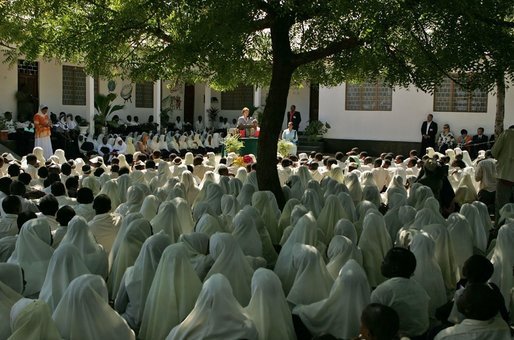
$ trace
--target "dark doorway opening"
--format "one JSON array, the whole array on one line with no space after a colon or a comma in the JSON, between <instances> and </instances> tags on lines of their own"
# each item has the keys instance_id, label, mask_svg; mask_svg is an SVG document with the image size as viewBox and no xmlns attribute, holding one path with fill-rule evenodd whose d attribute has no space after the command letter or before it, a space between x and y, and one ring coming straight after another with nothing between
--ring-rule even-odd
<instances>
[{"instance_id":1,"label":"dark doorway opening","mask_svg":"<svg viewBox=\"0 0 514 340\"><path fill-rule=\"evenodd\" d=\"M189 123L193 125L194 121L194 112L195 92L195 88L194 84L186 84L185 86L184 99L184 122Z\"/></svg>"}]
</instances>

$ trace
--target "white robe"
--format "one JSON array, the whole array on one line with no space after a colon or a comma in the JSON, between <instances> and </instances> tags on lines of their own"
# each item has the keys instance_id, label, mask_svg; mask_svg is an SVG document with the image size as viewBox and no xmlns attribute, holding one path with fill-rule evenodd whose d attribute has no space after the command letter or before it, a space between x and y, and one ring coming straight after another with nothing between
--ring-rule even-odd
<instances>
[{"instance_id":1,"label":"white robe","mask_svg":"<svg viewBox=\"0 0 514 340\"><path fill-rule=\"evenodd\" d=\"M47 304L41 300L21 299L13 305L10 315L10 325L12 330L12 334L9 338L9 340L37 340L41 339L56 340L60 340L61 336L51 316L51 312ZM3 319L6 324L8 319Z\"/></svg>"},{"instance_id":2,"label":"white robe","mask_svg":"<svg viewBox=\"0 0 514 340\"><path fill-rule=\"evenodd\" d=\"M120 224L120 216L115 214L109 213L103 213L95 216L88 224L91 231L95 237L97 242L102 245L107 254L111 253L111 249L118 233Z\"/></svg>"},{"instance_id":3,"label":"white robe","mask_svg":"<svg viewBox=\"0 0 514 340\"><path fill-rule=\"evenodd\" d=\"M52 316L62 337L66 339L100 339L123 340L134 340L135 336L133 331L129 327L123 318L110 307L108 303L108 295L107 288L103 279L99 275L85 274L73 280L66 290L61 300Z\"/></svg>"},{"instance_id":4,"label":"white robe","mask_svg":"<svg viewBox=\"0 0 514 340\"><path fill-rule=\"evenodd\" d=\"M199 296L193 309L186 319L172 330L166 339L171 340L200 339L242 339L255 340L259 337L255 326L236 299L233 295L229 281L222 274L215 274L205 282Z\"/></svg>"}]
</instances>

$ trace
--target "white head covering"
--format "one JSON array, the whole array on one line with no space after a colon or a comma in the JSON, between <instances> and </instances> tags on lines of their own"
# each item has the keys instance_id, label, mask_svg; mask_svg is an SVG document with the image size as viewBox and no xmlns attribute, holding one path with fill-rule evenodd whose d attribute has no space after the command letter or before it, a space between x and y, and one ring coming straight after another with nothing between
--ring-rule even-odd
<instances>
[{"instance_id":1,"label":"white head covering","mask_svg":"<svg viewBox=\"0 0 514 340\"><path fill-rule=\"evenodd\" d=\"M512 298L511 298L513 283L514 282L512 272L514 264L514 247L512 246L514 243L514 223L506 224L500 227L497 238L491 261L494 267L494 272L490 280L498 286L504 298L507 309L511 309L511 304Z\"/></svg>"},{"instance_id":2,"label":"white head covering","mask_svg":"<svg viewBox=\"0 0 514 340\"><path fill-rule=\"evenodd\" d=\"M345 179L345 183L344 183L348 189L350 193L350 195L355 205L359 203L362 199L362 189L359 180L358 176L355 172L351 172L346 175Z\"/></svg>"},{"instance_id":3,"label":"white head covering","mask_svg":"<svg viewBox=\"0 0 514 340\"><path fill-rule=\"evenodd\" d=\"M239 169L238 167L236 174L235 178L236 178L241 181L242 184L244 184L246 180L248 174L245 167L240 167Z\"/></svg>"},{"instance_id":4,"label":"white head covering","mask_svg":"<svg viewBox=\"0 0 514 340\"><path fill-rule=\"evenodd\" d=\"M134 154L136 152L135 147L135 145L133 143L133 138L128 136L126 138L126 153L129 154Z\"/></svg>"},{"instance_id":5,"label":"white head covering","mask_svg":"<svg viewBox=\"0 0 514 340\"><path fill-rule=\"evenodd\" d=\"M296 274L296 270L293 266L294 247L297 243L315 246L317 239L317 227L316 222L312 214L309 213L304 215L294 224L292 232L282 248L277 259L274 271L280 279L285 293L288 294L294 282Z\"/></svg>"},{"instance_id":6,"label":"white head covering","mask_svg":"<svg viewBox=\"0 0 514 340\"><path fill-rule=\"evenodd\" d=\"M123 154L127 153L127 145L123 140L122 138L118 136L115 141L113 146L113 150L115 150L119 153L117 154ZM121 140L122 144L118 144Z\"/></svg>"},{"instance_id":7,"label":"white head covering","mask_svg":"<svg viewBox=\"0 0 514 340\"><path fill-rule=\"evenodd\" d=\"M239 205L240 208L242 208L246 205L251 205L252 201L252 197L256 190L254 186L249 184L243 184L237 198Z\"/></svg>"},{"instance_id":8,"label":"white head covering","mask_svg":"<svg viewBox=\"0 0 514 340\"><path fill-rule=\"evenodd\" d=\"M118 187L117 180L112 180L112 179L107 181L103 184L99 194L104 194L108 196L111 200L111 204L112 210L114 210L120 205L121 201L121 200Z\"/></svg>"},{"instance_id":9,"label":"white head covering","mask_svg":"<svg viewBox=\"0 0 514 340\"><path fill-rule=\"evenodd\" d=\"M285 229L286 228L291 225L291 215L293 210L296 205L300 205L301 203L298 199L294 198L290 198L286 203L283 209L282 210L278 223L279 233L282 234Z\"/></svg>"},{"instance_id":10,"label":"white head covering","mask_svg":"<svg viewBox=\"0 0 514 340\"><path fill-rule=\"evenodd\" d=\"M157 214L158 209L161 202L160 201L157 197L153 195L149 195L144 198L143 202L139 211L143 216L145 219L149 220L149 221L153 219Z\"/></svg>"},{"instance_id":11,"label":"white head covering","mask_svg":"<svg viewBox=\"0 0 514 340\"><path fill-rule=\"evenodd\" d=\"M345 219L346 218L352 222L358 221L357 220L357 215L355 205L350 194L349 194L345 192L342 192L337 195L339 199L344 210L345 215Z\"/></svg>"},{"instance_id":12,"label":"white head covering","mask_svg":"<svg viewBox=\"0 0 514 340\"><path fill-rule=\"evenodd\" d=\"M426 291L430 298L429 303L429 315L434 316L437 308L443 305L447 302L446 295L446 291L443 278L440 267L437 263L435 256L435 243L429 235L423 232L415 234L410 245L410 249L416 258L416 268L413 277Z\"/></svg>"},{"instance_id":13,"label":"white head covering","mask_svg":"<svg viewBox=\"0 0 514 340\"><path fill-rule=\"evenodd\" d=\"M55 149L54 155L57 156L60 165L61 165L67 162L65 155L65 151L61 149L57 149L56 151Z\"/></svg>"},{"instance_id":14,"label":"white head covering","mask_svg":"<svg viewBox=\"0 0 514 340\"><path fill-rule=\"evenodd\" d=\"M82 260L79 250L74 246L70 244L59 245L53 254L49 264L47 274L39 295L39 298L47 303L52 311L56 308L63 295L65 290L73 279L84 274L90 274L88 269Z\"/></svg>"},{"instance_id":15,"label":"white head covering","mask_svg":"<svg viewBox=\"0 0 514 340\"><path fill-rule=\"evenodd\" d=\"M53 314L53 318L62 337L66 339L94 339L131 340L135 339L135 335L123 318L112 309L108 303L108 295L107 288L104 281L100 276L89 274L85 274L73 280L65 292L61 300Z\"/></svg>"},{"instance_id":16,"label":"white head covering","mask_svg":"<svg viewBox=\"0 0 514 340\"><path fill-rule=\"evenodd\" d=\"M362 254L360 249L348 238L344 236L339 235L335 235L331 241L327 250L327 254L329 261L327 265L327 271L331 274L332 278L336 279L337 278L342 267L350 260L354 260L361 265L362 263Z\"/></svg>"},{"instance_id":17,"label":"white head covering","mask_svg":"<svg viewBox=\"0 0 514 340\"><path fill-rule=\"evenodd\" d=\"M310 189L306 189L304 192L301 200L303 205L310 211L313 213L314 217L318 218L320 211L321 213L322 205L322 201L321 203L319 197L317 194L314 190Z\"/></svg>"},{"instance_id":18,"label":"white head covering","mask_svg":"<svg viewBox=\"0 0 514 340\"><path fill-rule=\"evenodd\" d=\"M215 261L207 275L206 279L217 273L223 274L229 281L233 290L235 298L243 305L247 305L250 300L251 294L250 288L252 276L254 271L245 257L235 238L231 234L225 233L216 233L210 237L209 253Z\"/></svg>"},{"instance_id":19,"label":"white head covering","mask_svg":"<svg viewBox=\"0 0 514 340\"><path fill-rule=\"evenodd\" d=\"M195 226L194 231L204 233L210 236L217 232L225 232L218 218L214 217L207 209L201 216L199 220L197 221Z\"/></svg>"},{"instance_id":20,"label":"white head covering","mask_svg":"<svg viewBox=\"0 0 514 340\"><path fill-rule=\"evenodd\" d=\"M190 171L184 171L181 175L181 182L184 186L185 191L184 192L189 205L192 206L200 190L196 185L193 175Z\"/></svg>"},{"instance_id":21,"label":"white head covering","mask_svg":"<svg viewBox=\"0 0 514 340\"><path fill-rule=\"evenodd\" d=\"M255 171L251 171L251 172L247 174L245 181L242 183L251 185L255 188L256 192L259 188L258 187L256 172Z\"/></svg>"},{"instance_id":22,"label":"white head covering","mask_svg":"<svg viewBox=\"0 0 514 340\"><path fill-rule=\"evenodd\" d=\"M188 251L183 243L178 243L168 246L162 255L161 259L155 273L154 279L150 288L142 319L141 330L139 336L143 339L163 339L167 336L171 329L182 322L192 310L201 289L201 282L192 267L189 261Z\"/></svg>"},{"instance_id":23,"label":"white head covering","mask_svg":"<svg viewBox=\"0 0 514 340\"><path fill-rule=\"evenodd\" d=\"M274 195L271 191L256 191L252 196L252 205L260 214L262 218L270 236L273 244L278 244L280 240L281 235L278 229L278 222L281 213Z\"/></svg>"},{"instance_id":24,"label":"white head covering","mask_svg":"<svg viewBox=\"0 0 514 340\"><path fill-rule=\"evenodd\" d=\"M150 222L153 228L154 232L164 231L171 239L173 243L177 241L182 231L178 218L178 214L176 206L170 201L166 201L161 204L157 214Z\"/></svg>"},{"instance_id":25,"label":"white head covering","mask_svg":"<svg viewBox=\"0 0 514 340\"><path fill-rule=\"evenodd\" d=\"M347 237L354 245L357 245L358 241L357 234L355 227L351 221L347 219L343 218L338 221L337 222L334 228L334 236L339 235Z\"/></svg>"},{"instance_id":26,"label":"white head covering","mask_svg":"<svg viewBox=\"0 0 514 340\"><path fill-rule=\"evenodd\" d=\"M324 241L327 245L332 238L334 234L334 228L337 222L341 219L345 217L344 209L336 195L331 195L326 198L325 204L320 213L317 220L318 226L324 233L325 237Z\"/></svg>"},{"instance_id":27,"label":"white head covering","mask_svg":"<svg viewBox=\"0 0 514 340\"><path fill-rule=\"evenodd\" d=\"M457 269L458 278L461 276L464 263L469 257L473 255L473 234L466 217L459 213L452 213L448 218L448 231L453 247L453 256Z\"/></svg>"},{"instance_id":28,"label":"white head covering","mask_svg":"<svg viewBox=\"0 0 514 340\"><path fill-rule=\"evenodd\" d=\"M259 213L257 209L252 206L246 206L240 211L251 217L254 222L258 232L262 246L262 255L269 265L273 265L276 261L277 257L277 254L275 250L268 230L265 225L265 222Z\"/></svg>"},{"instance_id":29,"label":"white head covering","mask_svg":"<svg viewBox=\"0 0 514 340\"><path fill-rule=\"evenodd\" d=\"M83 187L88 188L92 190L94 196L98 195L101 189L101 184L99 180L96 176L91 175L86 177L82 178L81 187Z\"/></svg>"},{"instance_id":30,"label":"white head covering","mask_svg":"<svg viewBox=\"0 0 514 340\"><path fill-rule=\"evenodd\" d=\"M41 166L45 164L46 160L44 156L44 151L42 147L38 146L37 146L33 148L33 152L32 152L36 157L38 161Z\"/></svg>"},{"instance_id":31,"label":"white head covering","mask_svg":"<svg viewBox=\"0 0 514 340\"><path fill-rule=\"evenodd\" d=\"M57 328L52 318L50 309L44 301L27 299L24 298L19 300L13 306L10 313L10 326L12 330L12 334L9 338L9 340L37 340L41 339L56 340L60 340L61 337ZM8 325L7 318L3 319L3 322Z\"/></svg>"},{"instance_id":32,"label":"white head covering","mask_svg":"<svg viewBox=\"0 0 514 340\"><path fill-rule=\"evenodd\" d=\"M115 297L116 296L126 269L134 264L145 240L152 235L152 226L148 220L141 218L133 221L128 225L127 229L122 238L120 245L113 262L112 269L107 282L111 296Z\"/></svg>"},{"instance_id":33,"label":"white head covering","mask_svg":"<svg viewBox=\"0 0 514 340\"><path fill-rule=\"evenodd\" d=\"M449 232L446 226L438 224L431 224L423 227L423 231L427 233L435 242L435 258L441 270L446 289L451 292L456 286L458 274L459 276L458 269L455 263L454 256L453 243L450 237Z\"/></svg>"},{"instance_id":34,"label":"white head covering","mask_svg":"<svg viewBox=\"0 0 514 340\"><path fill-rule=\"evenodd\" d=\"M386 254L392 246L392 242L386 228L384 217L379 213L372 211L364 218L362 234L358 244L362 251L363 259L363 266L367 274L369 283L372 287L376 287L385 280L381 273L381 264Z\"/></svg>"},{"instance_id":35,"label":"white head covering","mask_svg":"<svg viewBox=\"0 0 514 340\"><path fill-rule=\"evenodd\" d=\"M355 260L351 259L343 266L332 287L328 298L309 305L298 306L294 308L293 313L299 315L302 321L314 337L324 334L329 334L335 337L343 339L352 339L359 334L360 317L363 310L370 303L370 287L367 279L366 274L362 268Z\"/></svg>"},{"instance_id":36,"label":"white head covering","mask_svg":"<svg viewBox=\"0 0 514 340\"><path fill-rule=\"evenodd\" d=\"M255 340L259 337L256 328L234 296L229 282L222 274L215 274L205 282L199 296L193 309L186 319L172 330L166 339L171 340L200 339L242 339Z\"/></svg>"},{"instance_id":37,"label":"white head covering","mask_svg":"<svg viewBox=\"0 0 514 340\"><path fill-rule=\"evenodd\" d=\"M249 304L245 309L249 317L254 323L258 331L260 340L268 340L296 339L296 335L294 329L290 310L283 292L280 280L272 270L260 268L255 271L252 280L252 297Z\"/></svg>"},{"instance_id":38,"label":"white head covering","mask_svg":"<svg viewBox=\"0 0 514 340\"><path fill-rule=\"evenodd\" d=\"M333 281L319 252L314 246L297 243L294 247L293 262L292 264L296 271L296 276L293 284L287 296L287 301L293 305L310 304L321 300L328 297Z\"/></svg>"},{"instance_id":39,"label":"white head covering","mask_svg":"<svg viewBox=\"0 0 514 340\"><path fill-rule=\"evenodd\" d=\"M487 205L480 201L475 201L471 204L476 207L482 220L482 224L486 231L487 234L490 230L493 226L488 210Z\"/></svg>"},{"instance_id":40,"label":"white head covering","mask_svg":"<svg viewBox=\"0 0 514 340\"><path fill-rule=\"evenodd\" d=\"M181 242L186 246L189 255L189 259L195 271L199 277L202 281L205 277L210 269L214 261L210 255L208 255L209 245L209 237L207 234L196 232L192 232L194 233L182 234L179 239L179 242Z\"/></svg>"},{"instance_id":41,"label":"white head covering","mask_svg":"<svg viewBox=\"0 0 514 340\"><path fill-rule=\"evenodd\" d=\"M9 320L10 314L11 309L14 304L22 298L21 293L22 287L16 291L5 282L6 277L2 277L0 277L0 320L3 320L0 324L0 337L3 339L7 339L11 333L11 329L9 323L5 321ZM21 277L21 269L16 265L12 264L8 264L2 263L0 270L8 269L8 270L17 268ZM3 276L7 273L2 272L2 276Z\"/></svg>"},{"instance_id":42,"label":"white head covering","mask_svg":"<svg viewBox=\"0 0 514 340\"><path fill-rule=\"evenodd\" d=\"M128 188L126 195L127 199L125 203L121 204L115 211L116 212L123 216L129 213L138 212L140 209L143 201L145 197L145 193L141 185L135 184Z\"/></svg>"},{"instance_id":43,"label":"white head covering","mask_svg":"<svg viewBox=\"0 0 514 340\"><path fill-rule=\"evenodd\" d=\"M38 218L27 221L23 225L17 240L15 250L7 262L18 264L24 270L26 285L23 295L29 297L40 291L44 281L50 259L53 253L53 248L50 246L51 240L50 226L45 218Z\"/></svg>"},{"instance_id":44,"label":"white head covering","mask_svg":"<svg viewBox=\"0 0 514 340\"><path fill-rule=\"evenodd\" d=\"M467 204L463 204L460 210L460 213L465 216L470 226L473 233L474 247L478 249L483 252L487 251L486 250L487 244L487 239L486 228L488 227L483 225L483 220L481 217L477 208L471 204L465 203Z\"/></svg>"},{"instance_id":45,"label":"white head covering","mask_svg":"<svg viewBox=\"0 0 514 340\"><path fill-rule=\"evenodd\" d=\"M233 219L233 235L235 239L239 245L244 254L255 257L262 257L262 243L257 229L256 222L248 212L248 210L244 210L239 212Z\"/></svg>"},{"instance_id":46,"label":"white head covering","mask_svg":"<svg viewBox=\"0 0 514 340\"><path fill-rule=\"evenodd\" d=\"M124 283L126 294L129 302L123 311L118 310L120 313L124 311L123 316L132 328L139 329L148 294L158 265L162 255L167 246L171 243L170 239L163 231L148 238L143 245L139 254L133 266L127 268L124 277ZM115 307L118 309L118 298L120 294L117 295ZM123 296L119 299L123 300Z\"/></svg>"},{"instance_id":47,"label":"white head covering","mask_svg":"<svg viewBox=\"0 0 514 340\"><path fill-rule=\"evenodd\" d=\"M108 269L108 260L106 252L103 250L102 246L97 243L85 219L79 216L76 216L72 218L68 224L67 231L59 246L59 248L68 244L75 246L89 271L91 273L106 277Z\"/></svg>"},{"instance_id":48,"label":"white head covering","mask_svg":"<svg viewBox=\"0 0 514 340\"><path fill-rule=\"evenodd\" d=\"M233 178L230 179L229 186L229 192L230 194L235 196L236 197L238 196L242 188L243 184L239 179L233 177Z\"/></svg>"}]
</instances>

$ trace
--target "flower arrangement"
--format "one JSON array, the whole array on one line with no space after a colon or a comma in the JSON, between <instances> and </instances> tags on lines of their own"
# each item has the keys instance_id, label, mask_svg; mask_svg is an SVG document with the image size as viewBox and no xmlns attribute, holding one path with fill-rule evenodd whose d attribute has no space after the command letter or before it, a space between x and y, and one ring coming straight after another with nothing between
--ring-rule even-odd
<instances>
[{"instance_id":1,"label":"flower arrangement","mask_svg":"<svg viewBox=\"0 0 514 340\"><path fill-rule=\"evenodd\" d=\"M239 139L239 134L238 133L231 135L227 135L227 136L224 140L225 150L228 154L232 152L237 153L240 149L244 147L244 146L243 142Z\"/></svg>"},{"instance_id":2,"label":"flower arrangement","mask_svg":"<svg viewBox=\"0 0 514 340\"><path fill-rule=\"evenodd\" d=\"M286 157L290 155L291 153L292 147L292 143L286 140L281 139L281 140L278 141L277 151L280 156L282 157Z\"/></svg>"},{"instance_id":3,"label":"flower arrangement","mask_svg":"<svg viewBox=\"0 0 514 340\"><path fill-rule=\"evenodd\" d=\"M252 157L248 155L243 155L245 156L240 156L234 159L233 164L234 164L240 167L244 167L249 164L252 164L253 162L253 161Z\"/></svg>"}]
</instances>

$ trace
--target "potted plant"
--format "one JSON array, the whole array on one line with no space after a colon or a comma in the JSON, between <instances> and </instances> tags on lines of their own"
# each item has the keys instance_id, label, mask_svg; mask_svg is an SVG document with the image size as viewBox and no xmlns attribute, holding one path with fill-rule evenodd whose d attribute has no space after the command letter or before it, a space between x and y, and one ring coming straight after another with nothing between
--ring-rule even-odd
<instances>
[{"instance_id":1,"label":"potted plant","mask_svg":"<svg viewBox=\"0 0 514 340\"><path fill-rule=\"evenodd\" d=\"M328 122L324 123L318 120L310 120L308 125L305 129L304 132L307 137L308 140L312 142L313 141L318 141L322 140L324 134L326 134L331 127Z\"/></svg>"},{"instance_id":2,"label":"potted plant","mask_svg":"<svg viewBox=\"0 0 514 340\"><path fill-rule=\"evenodd\" d=\"M213 106L210 107L210 108L206 110L211 126L215 126L214 125L218 117L218 115L220 111L219 109Z\"/></svg>"},{"instance_id":3,"label":"potted plant","mask_svg":"<svg viewBox=\"0 0 514 340\"><path fill-rule=\"evenodd\" d=\"M94 105L96 110L96 113L94 117L95 129L95 134L99 135L98 134L103 131L107 130L107 120L109 116L115 112L123 109L125 105L114 105L113 102L117 96L115 93L110 93L107 95L99 94L95 97L95 101Z\"/></svg>"},{"instance_id":4,"label":"potted plant","mask_svg":"<svg viewBox=\"0 0 514 340\"><path fill-rule=\"evenodd\" d=\"M244 147L244 146L243 142L239 139L239 134L235 134L231 135L229 134L224 140L224 147L225 151L227 154L232 152L237 153L240 149Z\"/></svg>"},{"instance_id":5,"label":"potted plant","mask_svg":"<svg viewBox=\"0 0 514 340\"><path fill-rule=\"evenodd\" d=\"M278 142L277 151L282 157L286 157L290 155L292 150L292 143L286 140L282 139L281 138Z\"/></svg>"}]
</instances>

